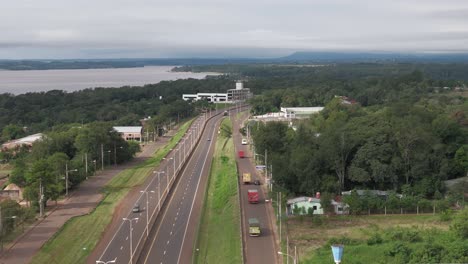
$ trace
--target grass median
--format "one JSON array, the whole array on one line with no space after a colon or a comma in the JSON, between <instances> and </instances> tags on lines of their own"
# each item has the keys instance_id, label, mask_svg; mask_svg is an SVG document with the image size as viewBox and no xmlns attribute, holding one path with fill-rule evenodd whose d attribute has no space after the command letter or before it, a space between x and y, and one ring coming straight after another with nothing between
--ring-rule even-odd
<instances>
[{"instance_id":1,"label":"grass median","mask_svg":"<svg viewBox=\"0 0 468 264\"><path fill-rule=\"evenodd\" d=\"M194 252L194 257L195 263L242 263L240 227L240 214L237 181L238 174L235 159L233 142L232 137L227 137L221 133L217 139L216 144L207 192L204 205L202 219L199 227L196 248ZM232 125L229 119L225 118L222 125L230 127L232 132Z\"/></svg>"},{"instance_id":2,"label":"grass median","mask_svg":"<svg viewBox=\"0 0 468 264\"><path fill-rule=\"evenodd\" d=\"M159 165L162 159L179 141L190 126L193 120L185 123L168 143L157 151L153 157L134 167L123 171L117 175L107 184L103 190L105 197L92 213L84 216L75 217L69 220L41 249L35 256L31 263L85 263L87 257L95 247L99 241L106 227L111 223L114 210L117 206L133 187L140 185L147 179L154 167Z\"/></svg>"}]
</instances>

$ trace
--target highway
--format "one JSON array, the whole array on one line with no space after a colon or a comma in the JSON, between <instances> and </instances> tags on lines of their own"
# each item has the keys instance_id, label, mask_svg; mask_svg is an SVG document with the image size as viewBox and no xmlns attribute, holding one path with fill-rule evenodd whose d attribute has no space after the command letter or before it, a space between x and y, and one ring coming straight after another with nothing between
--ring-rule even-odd
<instances>
[{"instance_id":1,"label":"highway","mask_svg":"<svg viewBox=\"0 0 468 264\"><path fill-rule=\"evenodd\" d=\"M213 151L218 129L219 121L222 116L218 116L209 120L199 143L187 165L182 172L178 183L170 199L167 204L163 209L161 218L157 221L152 233L150 235L151 239L148 240L137 263L156 263L160 264L187 263L191 263L193 250L194 240L196 236L197 228L199 222L209 173L211 166Z\"/></svg>"},{"instance_id":2,"label":"highway","mask_svg":"<svg viewBox=\"0 0 468 264\"><path fill-rule=\"evenodd\" d=\"M246 158L239 158L236 154L236 159L239 171L240 191L242 214L243 249L244 251L244 263L251 264L265 263L272 264L279 263L280 259L277 255L277 249L271 221L275 217L272 212L270 203L265 203L265 190L261 186L266 186L264 180L260 177L251 161L252 155L247 145L241 145L242 136L239 131L241 121L245 119L246 114L243 115L244 119L237 120L235 115L232 113L233 125L233 134L234 144L237 151L241 150L246 154ZM261 228L261 235L258 237L250 237L248 230L248 219L253 217L259 220ZM249 204L247 193L248 189L257 189L259 193L259 204ZM250 172L252 176L252 181L258 179L264 185L243 184L241 175L245 172Z\"/></svg>"},{"instance_id":3,"label":"highway","mask_svg":"<svg viewBox=\"0 0 468 264\"><path fill-rule=\"evenodd\" d=\"M206 141L206 134L210 135L214 134L214 121L208 121L208 126L201 138L201 144L197 145L197 135L202 132L203 121L205 120L203 115L194 121L190 129L176 147L166 157L160 166L139 190L140 194L135 201L124 201L124 203L140 204L140 212L128 212L115 232L113 237L108 243L104 251L96 262L104 262L115 260L115 263L136 263L137 259L145 241L151 239L151 227L160 212L166 216L167 208L174 206L174 199L171 199L167 207L164 206L165 198L170 197L172 185L178 181L176 176L183 168L183 161L189 158L191 148L196 147L192 159L189 159L189 164L183 172L180 183L177 187L176 193L180 192L182 184L187 184L187 178L189 185L198 181L199 175L186 176L193 171L190 168L199 166L200 155L206 152L211 145L211 141ZM180 232L181 228L186 222L182 222L186 211L190 213L190 206L186 205L194 199L188 196L183 197L187 202L180 205L181 211L177 212L173 219L179 218L177 230L173 229L173 234L183 235L186 232ZM172 261L180 256L179 252L167 251L160 256L161 261L157 263L177 263ZM179 242L179 246L173 249L181 249ZM171 256L170 261L165 258ZM152 259L149 263L155 263ZM166 244L172 248L173 245ZM196 166L193 165L195 159ZM165 241L172 240L167 238ZM130 225L132 228L130 233Z\"/></svg>"}]
</instances>

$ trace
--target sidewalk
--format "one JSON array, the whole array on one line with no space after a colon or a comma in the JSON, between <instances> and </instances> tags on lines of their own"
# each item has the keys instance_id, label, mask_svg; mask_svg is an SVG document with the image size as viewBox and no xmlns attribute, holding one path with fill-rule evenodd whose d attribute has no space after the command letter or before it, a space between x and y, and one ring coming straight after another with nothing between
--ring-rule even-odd
<instances>
[{"instance_id":1,"label":"sidewalk","mask_svg":"<svg viewBox=\"0 0 468 264\"><path fill-rule=\"evenodd\" d=\"M47 212L46 217L38 221L12 243L0 257L0 263L5 264L25 264L30 262L37 251L72 217L88 214L99 204L103 197L101 190L109 180L122 171L132 167L144 161L149 158L155 153L157 149L166 144L172 137L176 131L170 131L167 136L161 137L157 142L146 144L136 158L127 163L120 165L108 167L103 171L98 172L98 174L81 183L79 187L71 193L69 198L59 201L58 206Z\"/></svg>"}]
</instances>

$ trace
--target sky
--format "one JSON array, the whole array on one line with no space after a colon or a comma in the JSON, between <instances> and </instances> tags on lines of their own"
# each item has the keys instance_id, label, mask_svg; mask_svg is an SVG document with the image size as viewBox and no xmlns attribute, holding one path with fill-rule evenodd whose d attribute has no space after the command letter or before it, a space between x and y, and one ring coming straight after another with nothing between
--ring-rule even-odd
<instances>
[{"instance_id":1,"label":"sky","mask_svg":"<svg viewBox=\"0 0 468 264\"><path fill-rule=\"evenodd\" d=\"M260 58L285 56L296 51L411 52L468 52L468 0L176 0L0 0L0 59L51 59L74 58L118 58L249 57Z\"/></svg>"}]
</instances>

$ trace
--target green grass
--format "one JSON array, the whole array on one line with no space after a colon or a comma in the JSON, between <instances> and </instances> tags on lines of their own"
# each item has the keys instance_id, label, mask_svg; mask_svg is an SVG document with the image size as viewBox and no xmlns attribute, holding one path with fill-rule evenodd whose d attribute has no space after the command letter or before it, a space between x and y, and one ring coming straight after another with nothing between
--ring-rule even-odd
<instances>
[{"instance_id":1,"label":"green grass","mask_svg":"<svg viewBox=\"0 0 468 264\"><path fill-rule=\"evenodd\" d=\"M316 216L312 218L306 217L298 217L288 219L288 226L290 243L297 246L300 258L300 263L333 263L330 245L330 240L340 242L344 237L345 251L345 258L343 263L406 263L396 261L390 256L384 255L393 249L398 241L390 238L389 233L396 228L400 228L403 230L417 230L423 239L417 243L408 243L408 246L415 252L420 251L431 239L429 234L440 234L439 237L445 237L450 223L442 221L440 215L427 215L399 215L349 216L334 216L330 217L322 216ZM373 245L367 245L367 241L377 233L383 238L383 242ZM404 260L408 262L409 258Z\"/></svg>"},{"instance_id":2,"label":"green grass","mask_svg":"<svg viewBox=\"0 0 468 264\"><path fill-rule=\"evenodd\" d=\"M216 145L205 202L202 218L199 228L196 248L200 249L194 251L194 257L195 263L242 263L241 241L240 230L240 213L237 180L238 174L235 159L233 142L232 138L226 138L221 135L216 140ZM232 128L230 120L226 118L222 123Z\"/></svg>"},{"instance_id":3,"label":"green grass","mask_svg":"<svg viewBox=\"0 0 468 264\"><path fill-rule=\"evenodd\" d=\"M85 263L87 257L92 251L99 241L105 229L111 222L115 208L134 186L141 185L151 173L155 166L158 166L162 159L177 143L188 129L193 120L185 123L176 134L164 147L159 149L153 157L134 167L121 172L117 175L108 183L104 189L105 197L93 212L87 215L73 218L68 221L41 249L34 257L31 263Z\"/></svg>"}]
</instances>

